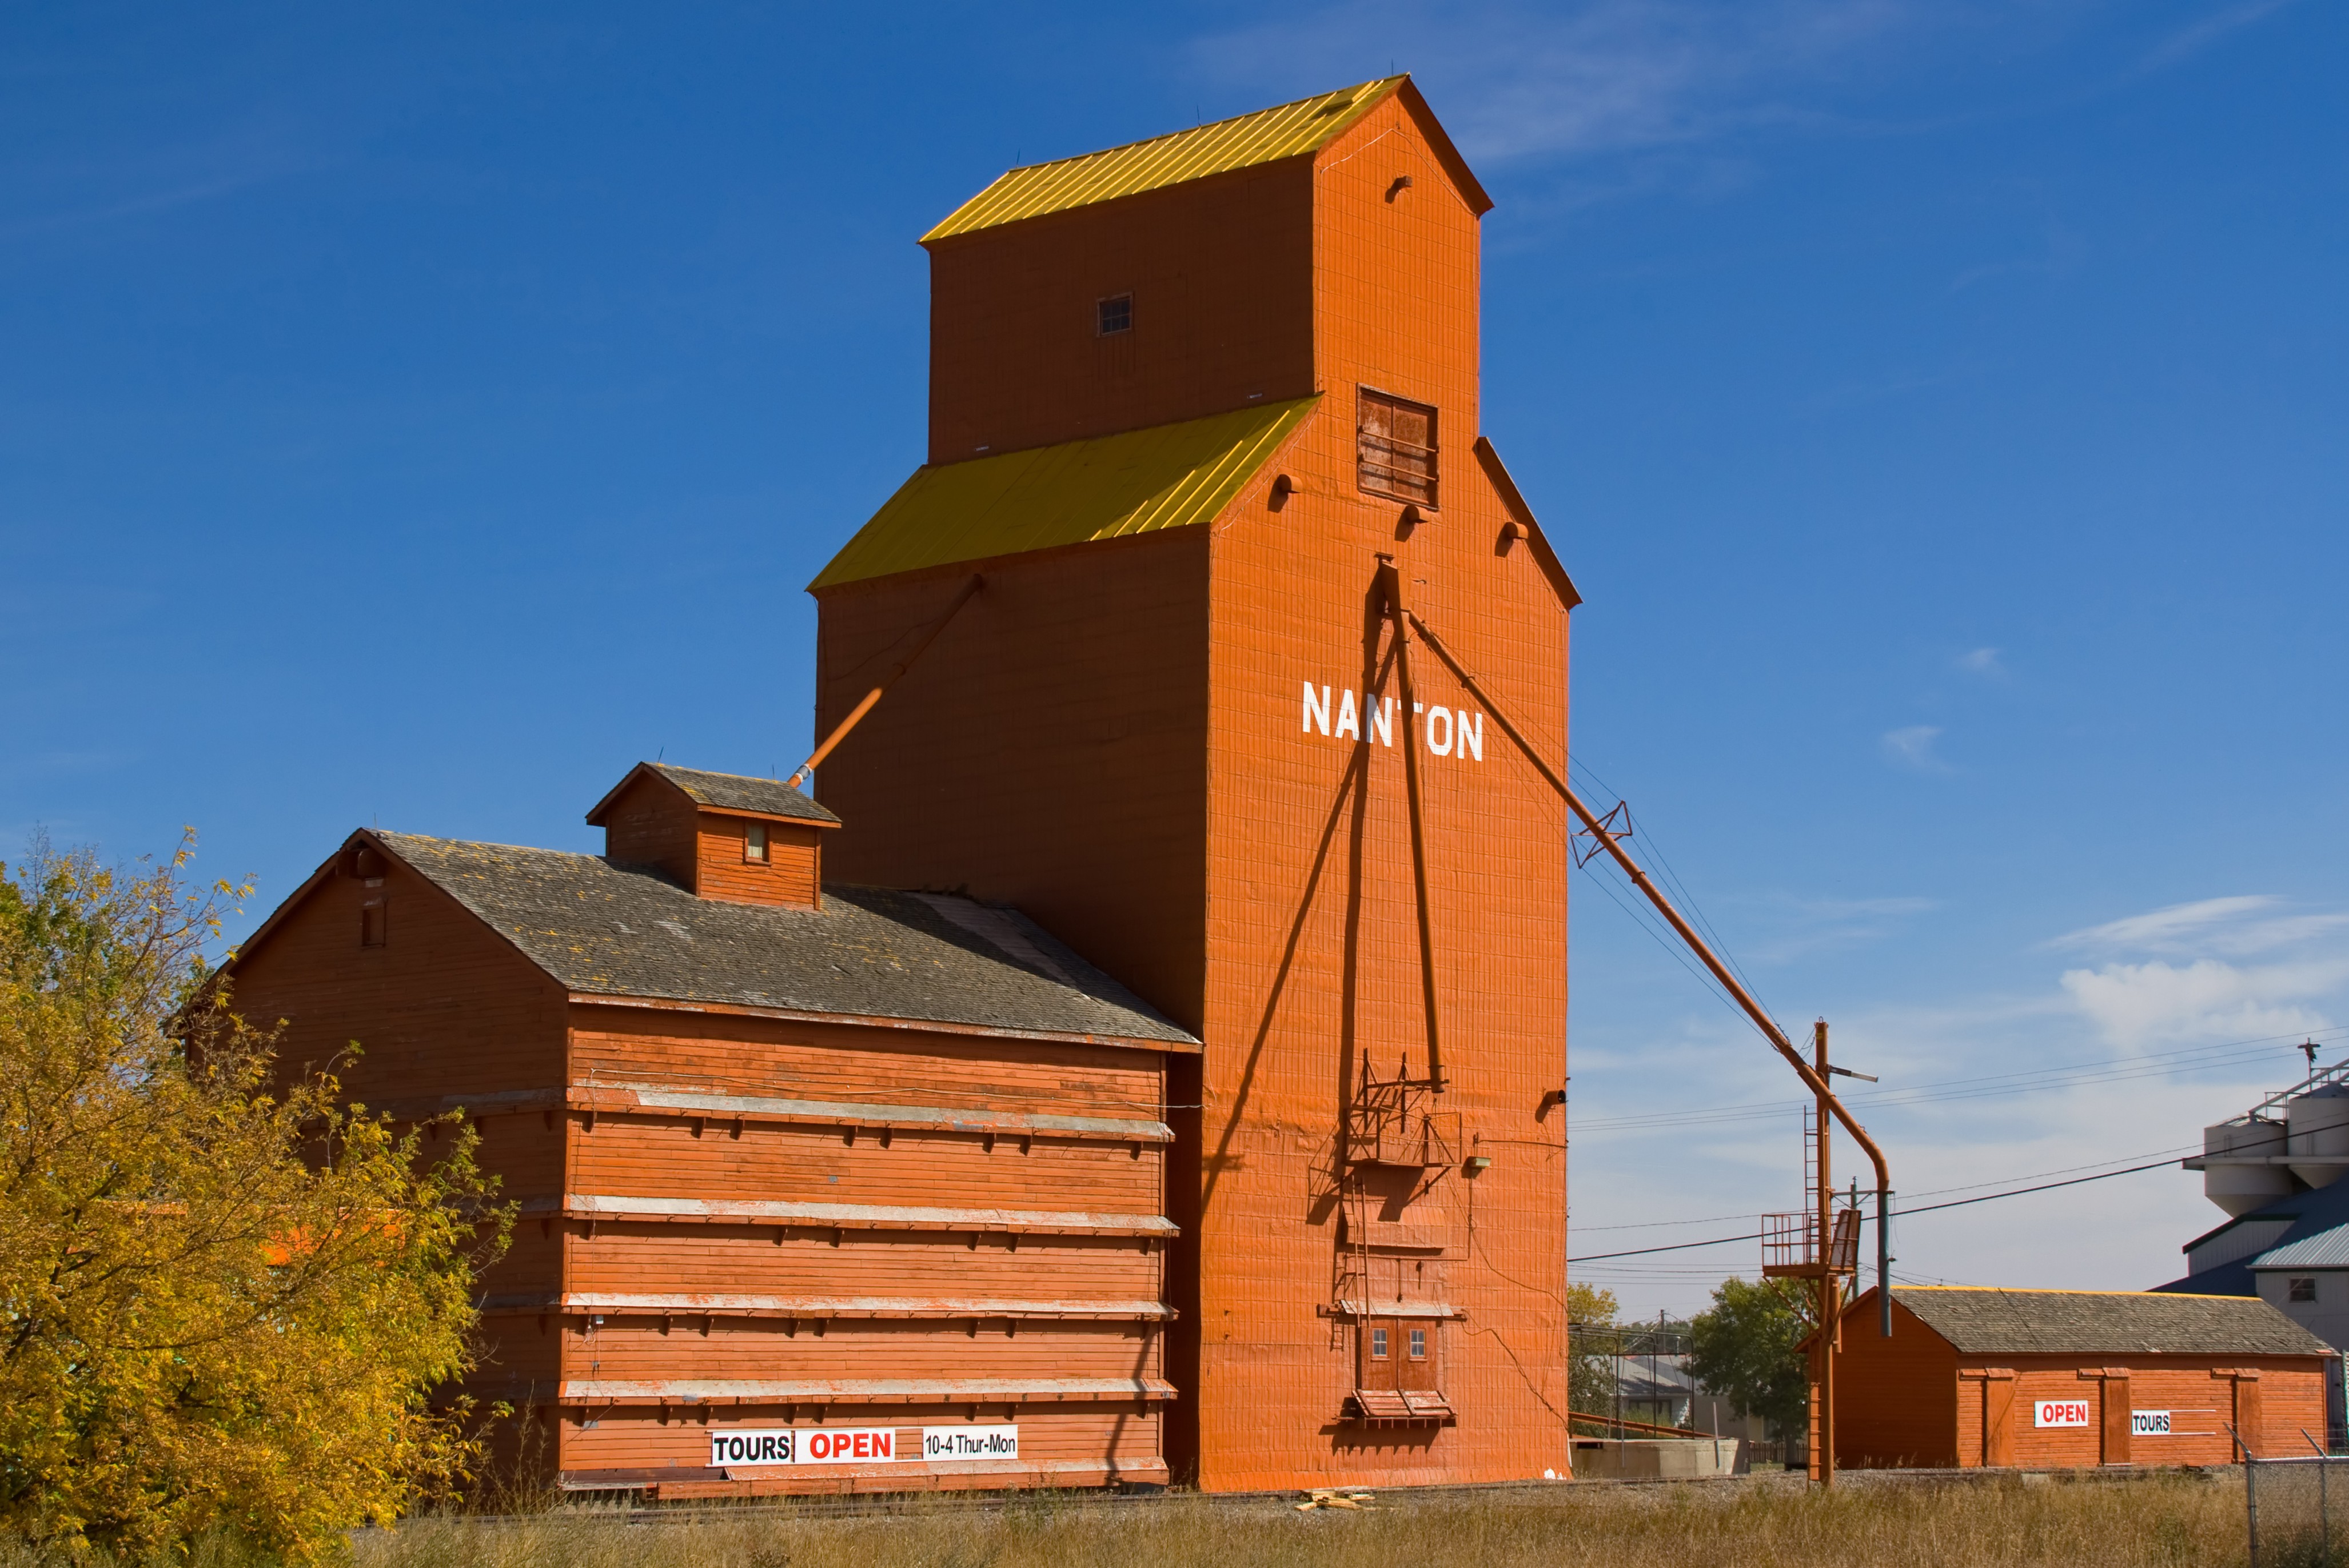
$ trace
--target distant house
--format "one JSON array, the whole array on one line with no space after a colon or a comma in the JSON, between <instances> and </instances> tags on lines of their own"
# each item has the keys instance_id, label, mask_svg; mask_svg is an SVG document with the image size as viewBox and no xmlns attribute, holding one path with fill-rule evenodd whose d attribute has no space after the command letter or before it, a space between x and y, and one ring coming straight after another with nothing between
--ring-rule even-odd
<instances>
[{"instance_id":1,"label":"distant house","mask_svg":"<svg viewBox=\"0 0 2349 1568\"><path fill-rule=\"evenodd\" d=\"M1744 1413L1733 1401L1703 1387L1690 1370L1686 1353L1652 1355L1629 1354L1608 1358L1622 1415L1630 1419L1752 1441L1769 1440L1776 1436L1764 1418Z\"/></svg>"}]
</instances>

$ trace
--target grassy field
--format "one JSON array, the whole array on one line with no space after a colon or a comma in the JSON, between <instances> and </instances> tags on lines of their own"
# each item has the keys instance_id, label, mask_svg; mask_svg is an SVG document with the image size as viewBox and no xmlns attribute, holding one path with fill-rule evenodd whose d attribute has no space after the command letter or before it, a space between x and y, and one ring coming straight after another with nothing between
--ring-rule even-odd
<instances>
[{"instance_id":1,"label":"grassy field","mask_svg":"<svg viewBox=\"0 0 2349 1568\"><path fill-rule=\"evenodd\" d=\"M2207 1477L2150 1476L2120 1481L2032 1485L1862 1481L1822 1497L1793 1480L1654 1486L1561 1485L1493 1491L1381 1498L1364 1511L1298 1512L1285 1501L1218 1501L1176 1496L1139 1502L1043 1495L984 1508L949 1499L908 1501L853 1516L785 1503L645 1519L616 1511L563 1510L505 1520L427 1519L354 1540L354 1568L1072 1568L1133 1564L1162 1568L1487 1568L1530 1563L1596 1568L1986 1568L2040 1564L2219 1568L2246 1561L2240 1491ZM224 1543L174 1560L193 1568L251 1568L252 1559ZM57 1560L0 1545L0 1568L47 1568Z\"/></svg>"},{"instance_id":2,"label":"grassy field","mask_svg":"<svg viewBox=\"0 0 2349 1568\"><path fill-rule=\"evenodd\" d=\"M948 1502L911 1502L888 1514L828 1518L816 1511L762 1508L632 1526L623 1517L557 1512L504 1523L427 1521L357 1542L357 1568L1071 1568L1138 1563L1155 1568L1495 1568L1504 1564L1572 1564L1581 1568L1677 1568L1723 1563L1742 1568L1948 1568L2093 1563L2101 1568L2237 1564L2245 1559L2240 1492L2206 1479L2151 1477L2115 1484L1857 1485L1820 1497L1794 1481L1643 1487L1565 1486L1507 1492L1381 1500L1365 1511L1299 1513L1284 1501L1236 1502L1174 1497L1138 1505L1038 1497L985 1511Z\"/></svg>"}]
</instances>

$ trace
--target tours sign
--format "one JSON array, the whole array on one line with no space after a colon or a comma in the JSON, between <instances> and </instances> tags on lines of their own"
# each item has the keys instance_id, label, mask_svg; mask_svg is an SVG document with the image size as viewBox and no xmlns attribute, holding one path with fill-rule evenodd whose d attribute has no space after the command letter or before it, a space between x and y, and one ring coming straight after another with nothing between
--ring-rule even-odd
<instances>
[{"instance_id":1,"label":"tours sign","mask_svg":"<svg viewBox=\"0 0 2349 1568\"><path fill-rule=\"evenodd\" d=\"M922 1460L1018 1459L1017 1425L923 1427L919 1448L901 1441L899 1429L828 1427L723 1429L710 1433L710 1466L730 1470L757 1467L849 1463L890 1463Z\"/></svg>"}]
</instances>

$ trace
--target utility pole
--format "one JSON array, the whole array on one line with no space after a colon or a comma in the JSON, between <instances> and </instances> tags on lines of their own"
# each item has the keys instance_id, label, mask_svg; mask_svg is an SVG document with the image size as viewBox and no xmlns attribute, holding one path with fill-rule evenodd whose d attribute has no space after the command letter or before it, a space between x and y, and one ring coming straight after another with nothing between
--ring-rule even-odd
<instances>
[{"instance_id":1,"label":"utility pole","mask_svg":"<svg viewBox=\"0 0 2349 1568\"><path fill-rule=\"evenodd\" d=\"M1831 1165L1831 1096L1826 1088L1828 1065L1827 1024L1821 1018L1814 1026L1814 1065L1820 1086L1816 1111L1816 1285L1817 1326L1812 1346L1813 1419L1811 1423L1811 1478L1823 1486L1832 1486L1835 1470L1834 1432L1835 1397L1833 1349L1838 1326L1840 1286L1830 1255L1834 1233L1834 1184Z\"/></svg>"}]
</instances>

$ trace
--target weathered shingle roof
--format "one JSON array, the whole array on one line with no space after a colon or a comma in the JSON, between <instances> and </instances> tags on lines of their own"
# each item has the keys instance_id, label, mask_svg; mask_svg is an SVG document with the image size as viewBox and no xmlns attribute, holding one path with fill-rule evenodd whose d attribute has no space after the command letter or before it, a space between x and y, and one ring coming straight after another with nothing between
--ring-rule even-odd
<instances>
[{"instance_id":1,"label":"weathered shingle roof","mask_svg":"<svg viewBox=\"0 0 2349 1568\"><path fill-rule=\"evenodd\" d=\"M733 810L837 823L838 816L799 790L779 780L705 771L655 763L650 766L698 803L722 810Z\"/></svg>"},{"instance_id":2,"label":"weathered shingle roof","mask_svg":"<svg viewBox=\"0 0 2349 1568\"><path fill-rule=\"evenodd\" d=\"M650 872L582 854L375 831L370 837L499 932L557 982L575 992L1196 1045L1195 1039L1017 912L957 897L827 884L821 910L750 906L701 899Z\"/></svg>"},{"instance_id":3,"label":"weathered shingle roof","mask_svg":"<svg viewBox=\"0 0 2349 1568\"><path fill-rule=\"evenodd\" d=\"M793 787L774 779L706 771L662 764L639 762L588 812L586 821L598 824L605 809L642 773L656 773L698 803L716 810L742 811L838 825L838 816Z\"/></svg>"},{"instance_id":4,"label":"weathered shingle roof","mask_svg":"<svg viewBox=\"0 0 2349 1568\"><path fill-rule=\"evenodd\" d=\"M2320 1355L2331 1353L2326 1344L2260 1298L2158 1293L2110 1293L1959 1287L1895 1287L1893 1298L1964 1354L2152 1355Z\"/></svg>"}]
</instances>

